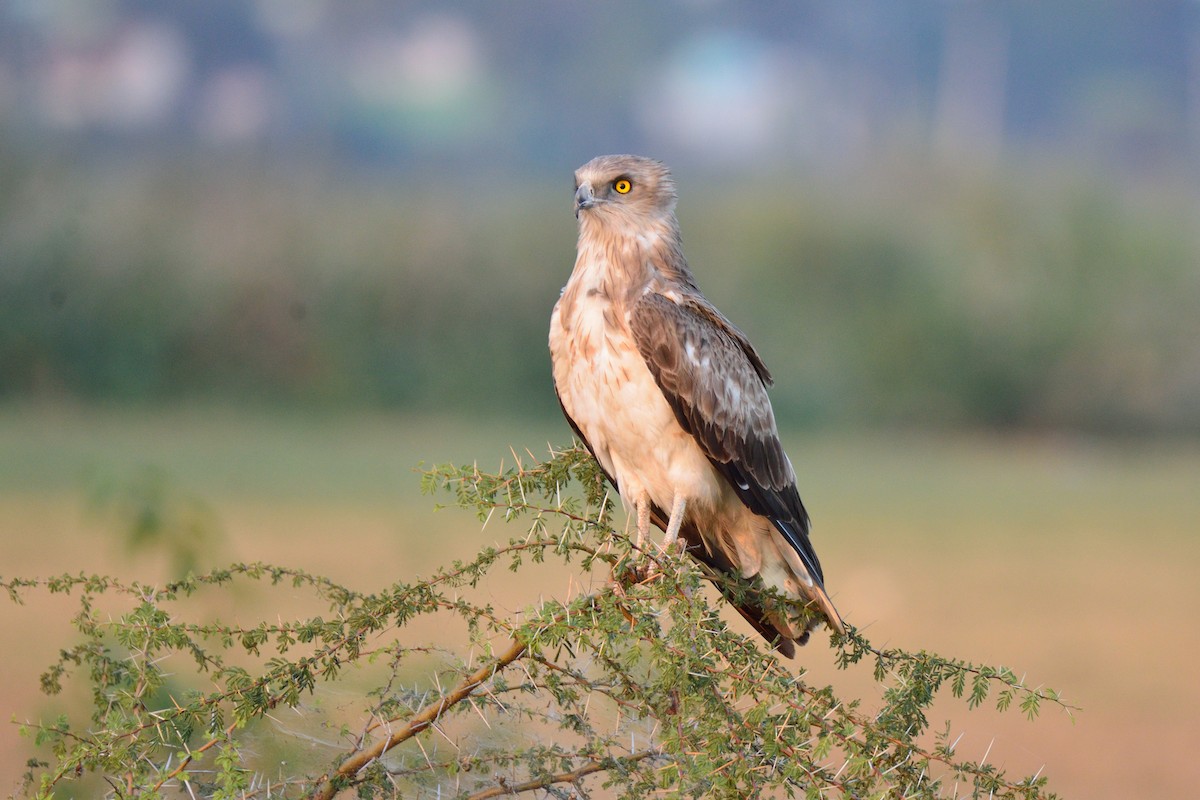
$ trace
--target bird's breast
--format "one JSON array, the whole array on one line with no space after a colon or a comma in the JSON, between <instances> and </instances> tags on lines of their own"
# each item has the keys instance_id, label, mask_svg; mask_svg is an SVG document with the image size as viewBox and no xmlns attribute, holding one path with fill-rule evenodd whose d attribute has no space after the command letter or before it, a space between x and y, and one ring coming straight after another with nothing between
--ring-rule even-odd
<instances>
[{"instance_id":1,"label":"bird's breast","mask_svg":"<svg viewBox=\"0 0 1200 800\"><path fill-rule=\"evenodd\" d=\"M565 409L588 442L604 469L614 477L627 504L645 491L659 508L669 509L680 491L692 502L709 507L716 505L727 488L692 436L684 431L641 355L629 327L625 311L607 294L569 283L552 316L550 340L555 385Z\"/></svg>"}]
</instances>

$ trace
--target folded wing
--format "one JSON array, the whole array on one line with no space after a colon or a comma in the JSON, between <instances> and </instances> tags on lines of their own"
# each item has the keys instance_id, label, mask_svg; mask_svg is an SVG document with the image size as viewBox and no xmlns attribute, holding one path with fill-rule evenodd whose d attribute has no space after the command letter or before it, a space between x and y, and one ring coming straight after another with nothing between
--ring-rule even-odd
<instances>
[{"instance_id":1,"label":"folded wing","mask_svg":"<svg viewBox=\"0 0 1200 800\"><path fill-rule=\"evenodd\" d=\"M700 295L668 296L650 292L640 298L631 311L631 329L637 346L684 430L691 434L720 474L728 481L738 497L752 512L768 519L800 557L814 588L814 594L832 627L841 629L840 619L825 594L823 572L809 538L809 518L798 493L794 471L781 445L767 390L772 377L746 337Z\"/></svg>"}]
</instances>

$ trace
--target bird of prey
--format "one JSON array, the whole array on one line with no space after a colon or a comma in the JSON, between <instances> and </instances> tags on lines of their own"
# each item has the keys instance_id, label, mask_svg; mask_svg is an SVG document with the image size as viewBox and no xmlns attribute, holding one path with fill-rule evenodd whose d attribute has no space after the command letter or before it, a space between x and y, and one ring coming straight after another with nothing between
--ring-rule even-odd
<instances>
[{"instance_id":1,"label":"bird of prey","mask_svg":"<svg viewBox=\"0 0 1200 800\"><path fill-rule=\"evenodd\" d=\"M765 610L758 602L740 600L739 611L778 650L790 658L821 620L840 633L844 626L825 590L823 572L809 539L810 520L797 491L794 470L782 447L767 392L772 376L746 336L700 293L682 253L674 181L663 163L639 156L614 155L595 158L575 171L575 211L579 227L576 264L552 313L549 341L556 392L568 421L636 516L638 544L645 540L651 521L665 530L664 548L682 538L688 553L718 573L738 573L805 605L798 611Z\"/></svg>"}]
</instances>

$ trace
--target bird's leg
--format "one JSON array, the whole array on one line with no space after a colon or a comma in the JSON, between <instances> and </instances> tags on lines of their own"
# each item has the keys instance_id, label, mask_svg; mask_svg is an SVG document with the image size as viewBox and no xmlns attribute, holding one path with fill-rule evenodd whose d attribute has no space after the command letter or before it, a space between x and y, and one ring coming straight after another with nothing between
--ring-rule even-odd
<instances>
[{"instance_id":1,"label":"bird's leg","mask_svg":"<svg viewBox=\"0 0 1200 800\"><path fill-rule=\"evenodd\" d=\"M635 542L635 549L640 550L644 542L649 531L650 521L650 501L648 493L642 491L635 500L635 505L637 516L637 536Z\"/></svg>"},{"instance_id":2,"label":"bird's leg","mask_svg":"<svg viewBox=\"0 0 1200 800\"><path fill-rule=\"evenodd\" d=\"M637 494L634 499L634 506L636 514L637 531L628 562L623 561L614 568L614 575L619 592L623 582L627 581L640 582L646 578L647 570L644 561L645 554L642 548L648 534L650 523L651 504L648 494L644 491Z\"/></svg>"},{"instance_id":3,"label":"bird's leg","mask_svg":"<svg viewBox=\"0 0 1200 800\"><path fill-rule=\"evenodd\" d=\"M678 539L679 533L683 520L686 503L686 498L681 494L676 494L663 541L663 550L668 551L675 543Z\"/></svg>"}]
</instances>

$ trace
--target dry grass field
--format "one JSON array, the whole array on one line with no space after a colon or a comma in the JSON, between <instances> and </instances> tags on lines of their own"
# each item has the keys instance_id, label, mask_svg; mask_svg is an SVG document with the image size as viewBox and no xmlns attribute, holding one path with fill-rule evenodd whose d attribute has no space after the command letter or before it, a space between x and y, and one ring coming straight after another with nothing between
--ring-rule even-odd
<instances>
[{"instance_id":1,"label":"dry grass field","mask_svg":"<svg viewBox=\"0 0 1200 800\"><path fill-rule=\"evenodd\" d=\"M1200 682L1195 664L1200 657L1200 443L958 435L821 433L785 437L816 523L815 540L838 608L875 642L1010 666L1033 683L1054 686L1082 710L1072 718L1048 706L1034 723L1015 712L968 711L952 700L938 705L964 734L960 751L1026 774L1045 768L1055 792L1075 798L1184 797L1200 792ZM454 510L433 511L433 500L418 495L417 462L476 461L489 469L510 460L509 445L544 454L547 442L567 442L567 426L422 417L291 415L209 409L149 412L30 407L0 410L0 577L36 576L83 571L162 581L168 565L162 557L129 549L110 512L88 500L100 486L121 486L153 466L181 496L202 499L222 533L201 555L202 568L256 559L313 570L366 591L424 573L514 533ZM42 719L60 706L38 693L38 674L69 639L72 603L35 594L24 607L0 601L0 709L6 722ZM847 675L834 669L823 635L799 654L812 679L868 698L878 695L864 669ZM573 577L559 569L535 587L505 575L489 588L499 608L517 608L566 591ZM13 723L0 727L0 796L14 790L30 750ZM253 600L221 614L289 615L291 607L258 608ZM438 636L431 627L411 635ZM287 604L286 592L270 601Z\"/></svg>"}]
</instances>

